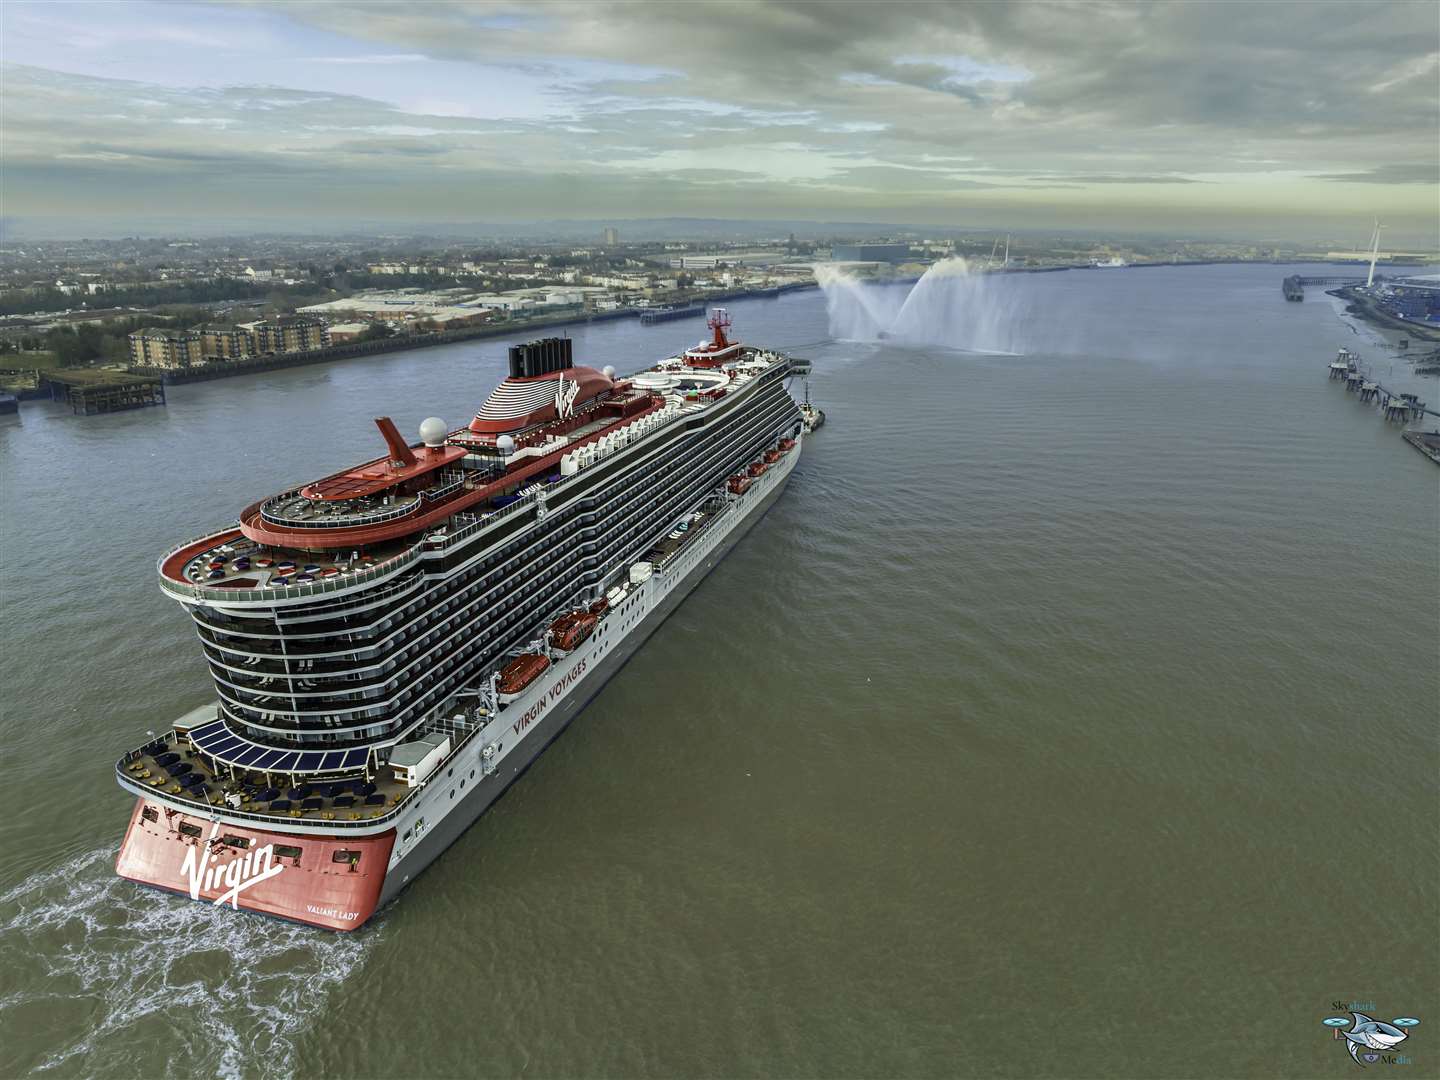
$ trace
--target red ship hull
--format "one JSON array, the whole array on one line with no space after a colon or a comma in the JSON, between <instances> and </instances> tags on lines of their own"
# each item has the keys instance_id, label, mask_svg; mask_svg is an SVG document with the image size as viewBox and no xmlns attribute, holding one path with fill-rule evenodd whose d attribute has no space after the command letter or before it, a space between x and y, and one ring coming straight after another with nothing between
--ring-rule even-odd
<instances>
[{"instance_id":1,"label":"red ship hull","mask_svg":"<svg viewBox=\"0 0 1440 1080\"><path fill-rule=\"evenodd\" d=\"M117 874L127 879L219 905L259 912L331 930L354 931L370 918L379 902L395 837L394 829L379 835L358 837L298 835L210 821L204 817L188 815L141 799L137 803L116 863Z\"/></svg>"}]
</instances>

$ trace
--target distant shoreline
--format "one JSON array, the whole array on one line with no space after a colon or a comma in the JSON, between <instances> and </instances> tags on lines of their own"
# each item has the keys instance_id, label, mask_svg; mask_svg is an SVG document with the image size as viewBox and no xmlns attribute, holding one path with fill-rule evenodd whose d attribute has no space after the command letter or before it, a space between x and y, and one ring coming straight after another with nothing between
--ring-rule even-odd
<instances>
[{"instance_id":1,"label":"distant shoreline","mask_svg":"<svg viewBox=\"0 0 1440 1080\"><path fill-rule=\"evenodd\" d=\"M358 357L430 347L472 340L521 336L531 331L592 324L640 316L647 309L627 308L609 312L598 312L588 315L569 314L521 321L512 321L413 336L407 335L350 343L299 353L263 357L255 360L227 362L189 369L164 369L134 365L126 369L132 373L156 376L168 386L239 376ZM759 290L735 290L704 296L704 302L752 298L773 298L786 293L819 287L814 281L788 284Z\"/></svg>"},{"instance_id":2,"label":"distant shoreline","mask_svg":"<svg viewBox=\"0 0 1440 1080\"><path fill-rule=\"evenodd\" d=\"M1414 340L1427 343L1440 343L1440 327L1430 327L1393 316L1382 310L1366 298L1358 294L1353 286L1346 286L1332 290L1327 290L1327 294L1345 302L1347 312L1373 325L1387 330L1404 332Z\"/></svg>"},{"instance_id":3,"label":"distant shoreline","mask_svg":"<svg viewBox=\"0 0 1440 1080\"><path fill-rule=\"evenodd\" d=\"M574 313L429 333L346 343L318 350L206 365L197 368L174 369L129 365L126 372L157 377L167 386L236 377L361 357L478 340L523 336L530 332L640 317L647 308L626 308L583 315ZM1289 260L1204 259L1133 263L1120 267L1098 267L1088 263L1073 263L1054 266L990 268L981 272L1000 275L1053 273L1077 270L1108 270L1217 265L1297 265ZM819 283L813 280L755 289L732 289L674 302L679 304L700 302L707 305L728 300L773 298L787 293L819 288ZM1377 325L1408 331L1419 341L1440 341L1440 333L1379 313L1339 289L1332 294L1346 300L1354 314ZM49 398L43 370L37 388L14 391L14 396L23 401ZM874 280L875 285L913 285L922 275Z\"/></svg>"}]
</instances>

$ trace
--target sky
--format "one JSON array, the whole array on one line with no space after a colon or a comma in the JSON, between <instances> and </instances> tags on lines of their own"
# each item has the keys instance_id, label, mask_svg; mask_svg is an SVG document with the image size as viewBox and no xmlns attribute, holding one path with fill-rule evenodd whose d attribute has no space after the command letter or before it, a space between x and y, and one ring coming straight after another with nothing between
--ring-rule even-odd
<instances>
[{"instance_id":1,"label":"sky","mask_svg":"<svg viewBox=\"0 0 1440 1080\"><path fill-rule=\"evenodd\" d=\"M212 223L265 222L278 231L364 225L674 217L883 222L1024 229L1101 229L1203 236L1366 238L1375 216L1385 222L1387 247L1440 248L1440 3L995 3L827 2L335 3L7 2L0 5L0 190L6 222Z\"/></svg>"}]
</instances>

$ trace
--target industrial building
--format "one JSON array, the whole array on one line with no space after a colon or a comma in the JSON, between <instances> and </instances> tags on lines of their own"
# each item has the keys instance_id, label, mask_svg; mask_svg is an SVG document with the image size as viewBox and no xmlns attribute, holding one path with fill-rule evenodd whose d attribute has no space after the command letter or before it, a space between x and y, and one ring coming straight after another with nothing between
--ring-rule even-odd
<instances>
[{"instance_id":1,"label":"industrial building","mask_svg":"<svg viewBox=\"0 0 1440 1080\"><path fill-rule=\"evenodd\" d=\"M703 269L710 270L722 265L730 267L757 266L766 266L782 261L787 257L784 252L774 251L752 251L748 252L728 252L688 254L667 259L669 266L674 269Z\"/></svg>"},{"instance_id":2,"label":"industrial building","mask_svg":"<svg viewBox=\"0 0 1440 1080\"><path fill-rule=\"evenodd\" d=\"M911 257L911 250L908 244L886 244L837 244L832 247L831 256L833 261L854 262L885 262L898 263L908 261Z\"/></svg>"}]
</instances>

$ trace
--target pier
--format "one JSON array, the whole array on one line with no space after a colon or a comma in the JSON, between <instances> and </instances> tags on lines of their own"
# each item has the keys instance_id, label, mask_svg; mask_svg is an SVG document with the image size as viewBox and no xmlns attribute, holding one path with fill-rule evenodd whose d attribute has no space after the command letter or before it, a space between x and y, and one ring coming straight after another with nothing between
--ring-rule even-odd
<instances>
[{"instance_id":1,"label":"pier","mask_svg":"<svg viewBox=\"0 0 1440 1080\"><path fill-rule=\"evenodd\" d=\"M166 405L164 385L160 378L128 372L101 369L97 370L70 370L46 373L43 383L49 387L51 400L68 403L75 414L84 416L156 406Z\"/></svg>"},{"instance_id":2,"label":"pier","mask_svg":"<svg viewBox=\"0 0 1440 1080\"><path fill-rule=\"evenodd\" d=\"M1411 431L1405 431L1402 436L1404 440L1435 463L1440 466L1440 431L1429 432Z\"/></svg>"},{"instance_id":3,"label":"pier","mask_svg":"<svg viewBox=\"0 0 1440 1080\"><path fill-rule=\"evenodd\" d=\"M1336 357L1328 366L1329 380L1344 380L1347 391L1357 392L1361 401L1378 405L1384 420L1408 425L1428 415L1440 418L1440 412L1430 409L1414 393L1396 393L1371 377L1356 354L1342 347ZM1440 431L1428 432L1408 430L1401 433L1405 441L1440 465Z\"/></svg>"},{"instance_id":4,"label":"pier","mask_svg":"<svg viewBox=\"0 0 1440 1080\"><path fill-rule=\"evenodd\" d=\"M702 304L694 304L684 307L671 307L660 309L643 311L639 317L641 325L652 325L662 322L702 316L706 313L706 306Z\"/></svg>"}]
</instances>

